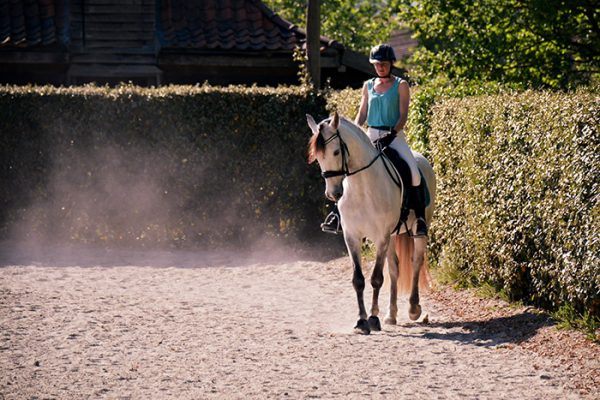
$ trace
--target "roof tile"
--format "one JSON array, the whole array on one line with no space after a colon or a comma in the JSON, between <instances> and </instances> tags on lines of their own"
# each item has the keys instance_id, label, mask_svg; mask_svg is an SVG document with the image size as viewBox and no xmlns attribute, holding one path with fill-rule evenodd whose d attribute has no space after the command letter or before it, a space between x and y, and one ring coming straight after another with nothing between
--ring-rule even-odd
<instances>
[{"instance_id":1,"label":"roof tile","mask_svg":"<svg viewBox=\"0 0 600 400\"><path fill-rule=\"evenodd\" d=\"M39 45L46 45L51 44L57 41L60 34L64 34L64 8L60 1L51 0L21 1L0 0L0 46L33 47Z\"/></svg>"},{"instance_id":2,"label":"roof tile","mask_svg":"<svg viewBox=\"0 0 600 400\"><path fill-rule=\"evenodd\" d=\"M158 36L163 47L174 49L180 48L237 50L282 50L289 51L305 42L306 32L283 19L267 7L259 0L173 0L160 2L157 25ZM65 7L65 0L0 0L0 46L9 46L30 47L68 41L67 34L66 17L69 7ZM338 44L322 37L322 46L327 47Z\"/></svg>"},{"instance_id":3,"label":"roof tile","mask_svg":"<svg viewBox=\"0 0 600 400\"><path fill-rule=\"evenodd\" d=\"M196 49L220 49L227 50L232 49L245 50L250 48L254 50L292 50L296 45L305 41L306 33L278 16L269 9L259 0L201 0L179 1L161 2L159 31L162 30L163 47L175 49L192 47ZM193 32L194 40L190 43L185 35L178 32L188 30L192 24L192 19L194 27L198 24L202 27Z\"/></svg>"}]
</instances>

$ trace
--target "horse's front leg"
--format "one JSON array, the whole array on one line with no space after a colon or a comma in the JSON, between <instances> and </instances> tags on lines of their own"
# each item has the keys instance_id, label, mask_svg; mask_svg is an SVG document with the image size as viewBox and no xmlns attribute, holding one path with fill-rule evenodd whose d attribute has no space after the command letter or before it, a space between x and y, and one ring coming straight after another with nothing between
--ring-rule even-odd
<instances>
[{"instance_id":1,"label":"horse's front leg","mask_svg":"<svg viewBox=\"0 0 600 400\"><path fill-rule=\"evenodd\" d=\"M359 319L354 329L356 332L364 334L370 334L370 329L367 319L367 315L364 303L364 297L365 281L361 265L361 243L359 238L359 240L345 236L346 243L353 265L353 277L352 281L357 297L359 312Z\"/></svg>"},{"instance_id":2,"label":"horse's front leg","mask_svg":"<svg viewBox=\"0 0 600 400\"><path fill-rule=\"evenodd\" d=\"M385 240L383 240L376 244L377 251L375 263L371 278L371 284L373 289L373 293L371 315L368 322L371 330L376 331L381 331L381 324L378 317L379 313L379 308L378 303L379 293L384 281L383 268L389 243L389 237Z\"/></svg>"}]
</instances>

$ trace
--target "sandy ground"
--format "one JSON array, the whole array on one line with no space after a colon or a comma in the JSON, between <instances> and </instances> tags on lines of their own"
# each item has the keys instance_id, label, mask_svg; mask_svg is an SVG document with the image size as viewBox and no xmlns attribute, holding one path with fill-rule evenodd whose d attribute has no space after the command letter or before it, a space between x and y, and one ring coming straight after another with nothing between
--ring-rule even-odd
<instances>
[{"instance_id":1,"label":"sandy ground","mask_svg":"<svg viewBox=\"0 0 600 400\"><path fill-rule=\"evenodd\" d=\"M429 315L429 324L409 322L406 312L406 300L402 300L398 326L384 326L384 331L365 336L352 333L357 311L347 259L327 261L274 261L258 263L246 256L196 256L190 252L178 260L160 253L139 253L127 256L113 253L112 261L89 258L75 264L68 262L69 255L45 263L43 254L0 259L0 399L72 399L95 398L120 399L288 398L483 399L599 399L600 354L598 347L575 334L557 333L556 328L527 309L517 310L462 294L455 298L451 290L442 288L422 298L423 309ZM557 346L570 346L574 339L579 350L565 362L551 350ZM387 309L387 290L381 298L382 317Z\"/></svg>"}]
</instances>

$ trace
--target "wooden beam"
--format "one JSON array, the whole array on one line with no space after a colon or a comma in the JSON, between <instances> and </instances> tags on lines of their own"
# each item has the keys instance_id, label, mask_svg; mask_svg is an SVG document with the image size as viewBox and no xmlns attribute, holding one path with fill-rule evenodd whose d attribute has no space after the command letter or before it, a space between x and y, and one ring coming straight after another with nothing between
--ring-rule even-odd
<instances>
[{"instance_id":1,"label":"wooden beam","mask_svg":"<svg viewBox=\"0 0 600 400\"><path fill-rule=\"evenodd\" d=\"M283 57L270 57L260 56L252 57L241 55L235 56L231 55L209 55L168 53L164 52L159 54L158 59L158 66L164 66L168 65L177 66L191 66L214 67L249 67L272 68L285 68L296 69L297 67L291 56Z\"/></svg>"},{"instance_id":2,"label":"wooden beam","mask_svg":"<svg viewBox=\"0 0 600 400\"><path fill-rule=\"evenodd\" d=\"M369 62L367 57L361 54L356 52L349 49L345 49L343 54L341 63L347 66L362 72L370 75L375 76L375 72L373 66Z\"/></svg>"},{"instance_id":3,"label":"wooden beam","mask_svg":"<svg viewBox=\"0 0 600 400\"><path fill-rule=\"evenodd\" d=\"M100 65L83 65L76 64L71 65L67 73L70 79L81 77L119 78L127 79L128 78L147 77L159 79L162 72L158 67L151 65Z\"/></svg>"},{"instance_id":4,"label":"wooden beam","mask_svg":"<svg viewBox=\"0 0 600 400\"><path fill-rule=\"evenodd\" d=\"M22 51L0 51L0 63L11 64L69 64L69 55L64 52L44 52Z\"/></svg>"},{"instance_id":5,"label":"wooden beam","mask_svg":"<svg viewBox=\"0 0 600 400\"><path fill-rule=\"evenodd\" d=\"M152 54L126 54L104 53L83 53L79 54L73 54L71 57L71 63L76 64L138 64L151 65L156 64L156 56Z\"/></svg>"},{"instance_id":6,"label":"wooden beam","mask_svg":"<svg viewBox=\"0 0 600 400\"><path fill-rule=\"evenodd\" d=\"M321 70L320 59L320 0L309 0L307 10L307 42L308 72L315 88L320 88L320 74Z\"/></svg>"},{"instance_id":7,"label":"wooden beam","mask_svg":"<svg viewBox=\"0 0 600 400\"><path fill-rule=\"evenodd\" d=\"M161 51L158 56L158 65L189 66L233 67L287 68L292 69L297 69L297 64L294 62L290 53L285 53L269 56L259 52L251 55L242 53L236 54L219 55L215 54L200 54L172 51ZM329 55L321 57L321 68L331 68L336 69L340 67L338 56Z\"/></svg>"}]
</instances>

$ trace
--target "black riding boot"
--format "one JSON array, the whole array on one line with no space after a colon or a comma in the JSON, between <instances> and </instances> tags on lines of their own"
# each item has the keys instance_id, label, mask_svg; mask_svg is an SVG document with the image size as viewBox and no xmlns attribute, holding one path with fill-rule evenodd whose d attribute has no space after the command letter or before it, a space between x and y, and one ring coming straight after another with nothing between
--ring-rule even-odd
<instances>
[{"instance_id":1,"label":"black riding boot","mask_svg":"<svg viewBox=\"0 0 600 400\"><path fill-rule=\"evenodd\" d=\"M425 217L425 190L424 181L418 186L413 186L411 187L413 202L413 207L417 219L416 224L416 228L415 237L427 237L428 233L428 229Z\"/></svg>"},{"instance_id":2,"label":"black riding boot","mask_svg":"<svg viewBox=\"0 0 600 400\"><path fill-rule=\"evenodd\" d=\"M323 232L337 234L342 232L341 225L340 221L341 221L338 209L336 204L333 209L326 217L323 223L320 225Z\"/></svg>"}]
</instances>

